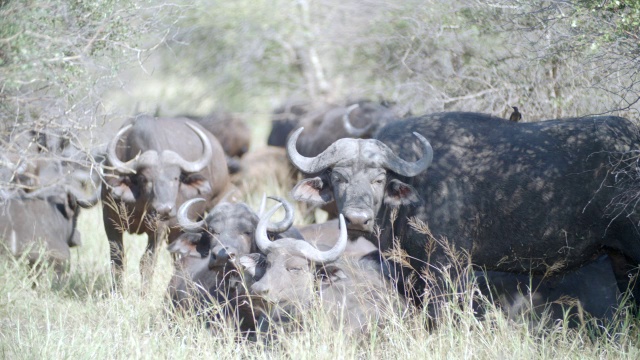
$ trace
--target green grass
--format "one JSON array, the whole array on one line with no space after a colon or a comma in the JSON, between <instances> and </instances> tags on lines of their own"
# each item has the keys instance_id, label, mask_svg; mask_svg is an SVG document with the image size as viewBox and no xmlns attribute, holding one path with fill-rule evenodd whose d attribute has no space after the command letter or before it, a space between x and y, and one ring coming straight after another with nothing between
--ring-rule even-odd
<instances>
[{"instance_id":1,"label":"green grass","mask_svg":"<svg viewBox=\"0 0 640 360\"><path fill-rule=\"evenodd\" d=\"M317 306L303 313L298 327L274 328L275 338L269 342L243 340L233 324L216 323L209 327L193 314L171 314L165 295L167 285L172 273L171 261L166 249L161 250L152 285L148 293L141 295L138 262L147 240L143 237L126 235L125 242L127 263L123 291L117 295L111 295L110 284L108 247L102 224L101 209L97 207L80 215L79 228L83 236L83 246L73 249L71 269L66 280L61 283L51 281L51 271L44 270L40 275L11 259L0 258L0 357L8 359L108 359L154 359L159 358L186 359L212 357L224 359L265 358L318 359L354 358L371 359L375 358L496 359L501 358L640 359L639 321L622 314L617 328L610 329L609 336L596 336L589 328L571 329L558 325L548 326L530 325L523 321L508 319L499 310L491 309L484 320L476 319L471 309L456 301L445 307L444 320L436 329L429 331L424 327L426 315L420 310L413 308L389 316L369 333L349 335L332 325L331 319ZM274 188L273 182L265 181L265 189L243 196L243 200L257 208L262 193L288 195L286 190ZM469 303L463 296L462 304Z\"/></svg>"}]
</instances>

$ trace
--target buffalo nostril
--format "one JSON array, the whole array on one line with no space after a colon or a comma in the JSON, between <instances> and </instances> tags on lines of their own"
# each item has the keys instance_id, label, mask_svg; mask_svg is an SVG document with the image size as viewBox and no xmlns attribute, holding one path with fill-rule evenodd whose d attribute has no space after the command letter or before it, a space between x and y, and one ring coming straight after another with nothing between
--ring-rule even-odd
<instances>
[{"instance_id":1,"label":"buffalo nostril","mask_svg":"<svg viewBox=\"0 0 640 360\"><path fill-rule=\"evenodd\" d=\"M230 254L228 253L226 249L221 249L216 253L215 251L211 251L211 253L209 261L209 268L212 269L215 267L225 266L230 259L232 258Z\"/></svg>"},{"instance_id":2,"label":"buffalo nostril","mask_svg":"<svg viewBox=\"0 0 640 360\"><path fill-rule=\"evenodd\" d=\"M358 226L366 226L370 224L372 219L372 218L367 212L363 211L356 211L345 214L345 220L347 225Z\"/></svg>"},{"instance_id":3,"label":"buffalo nostril","mask_svg":"<svg viewBox=\"0 0 640 360\"><path fill-rule=\"evenodd\" d=\"M172 214L173 210L173 206L170 204L162 204L164 205L160 205L155 208L156 212L161 215L168 215Z\"/></svg>"},{"instance_id":4,"label":"buffalo nostril","mask_svg":"<svg viewBox=\"0 0 640 360\"><path fill-rule=\"evenodd\" d=\"M227 252L226 249L222 249L218 252L217 257L220 258L227 258L229 257Z\"/></svg>"}]
</instances>

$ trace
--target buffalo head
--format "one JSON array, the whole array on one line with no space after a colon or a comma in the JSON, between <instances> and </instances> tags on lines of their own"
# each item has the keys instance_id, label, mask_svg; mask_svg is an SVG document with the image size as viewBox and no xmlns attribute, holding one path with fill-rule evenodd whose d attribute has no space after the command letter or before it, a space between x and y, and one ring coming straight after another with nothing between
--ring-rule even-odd
<instances>
[{"instance_id":1,"label":"buffalo head","mask_svg":"<svg viewBox=\"0 0 640 360\"><path fill-rule=\"evenodd\" d=\"M264 271L264 275L250 287L252 292L268 301L286 306L294 304L307 303L312 295L312 289L315 279L316 265L322 266L338 259L345 250L347 243L347 233L343 216L340 214L340 233L338 241L331 249L325 251L317 249L307 242L303 240L292 238L284 238L271 241L267 234L267 224L270 218L280 206L280 204L267 212L265 216L261 218L256 230L256 242L259 249L265 254L266 259L260 259L260 254L253 254L240 258L240 262L252 276L257 277L256 273Z\"/></svg>"},{"instance_id":2,"label":"buffalo head","mask_svg":"<svg viewBox=\"0 0 640 360\"><path fill-rule=\"evenodd\" d=\"M202 220L195 222L189 219L188 215L190 206L195 203L206 201L200 197L186 202L180 207L177 217L178 222L182 229L188 233L187 237L194 243L200 244L200 248L205 252L199 251L204 256L209 255L209 269L224 267L229 261L234 262L236 258L257 251L254 240L254 235L259 219L257 214L245 204L239 203L222 203L214 207L208 215ZM269 197L284 205L285 211L285 218L279 222L267 224L267 231L272 234L280 233L289 229L293 222L294 211L292 205L280 197Z\"/></svg>"},{"instance_id":3,"label":"buffalo head","mask_svg":"<svg viewBox=\"0 0 640 360\"><path fill-rule=\"evenodd\" d=\"M374 139L352 139L346 138L338 140L316 157L306 157L299 154L296 148L296 143L303 127L292 134L287 145L287 151L290 161L301 171L308 174L318 174L318 176L302 180L291 190L294 199L320 205L335 200L339 211L344 217L350 231L371 233L374 228L375 217L383 202L390 205L403 205L418 202L420 197L414 188L394 177L398 175L408 177L412 177L426 170L432 162L434 152L429 142L418 133L413 132L422 145L422 156L417 162L408 162L398 157L383 143Z\"/></svg>"},{"instance_id":4,"label":"buffalo head","mask_svg":"<svg viewBox=\"0 0 640 360\"><path fill-rule=\"evenodd\" d=\"M212 146L206 134L196 126L187 121L186 125L196 133L203 145L203 153L197 161L188 161L174 151L166 150L160 152L153 150L148 150L140 153L134 158L126 162L121 161L116 154L116 147L121 136L131 128L131 124L123 127L109 144L107 154L108 159L117 174L117 178L110 181L111 193L115 200L121 200L127 203L135 203L139 201L148 205L151 212L164 217L173 217L176 213L176 205L178 194L182 194L184 198L192 198L199 195L203 197L212 193L211 184L200 172L208 166L213 156Z\"/></svg>"}]
</instances>

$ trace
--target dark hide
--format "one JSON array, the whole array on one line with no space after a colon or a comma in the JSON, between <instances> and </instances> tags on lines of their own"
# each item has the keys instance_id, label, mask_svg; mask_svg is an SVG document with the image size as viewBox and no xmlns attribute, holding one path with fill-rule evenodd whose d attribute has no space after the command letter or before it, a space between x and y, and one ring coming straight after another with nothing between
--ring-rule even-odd
<instances>
[{"instance_id":1,"label":"dark hide","mask_svg":"<svg viewBox=\"0 0 640 360\"><path fill-rule=\"evenodd\" d=\"M307 101L297 100L290 100L274 110L272 114L272 127L267 141L267 145L281 147L285 147L288 136L293 130L299 127L301 118L309 112L311 108L311 103Z\"/></svg>"},{"instance_id":2,"label":"dark hide","mask_svg":"<svg viewBox=\"0 0 640 360\"><path fill-rule=\"evenodd\" d=\"M640 138L634 125L624 118L611 117L553 120L533 123L515 124L485 115L469 113L443 113L425 116L390 125L381 131L379 139L405 160L411 161L417 158L410 135L414 130L429 139L434 149L434 161L427 171L412 178L398 179L413 186L424 201L420 204L400 207L394 228L403 248L419 260L413 262L416 268L423 268L428 255L424 252L429 238L408 225L408 219L415 217L427 224L436 239L447 238L457 249L468 251L474 264L493 270L539 274L544 273L549 266L562 262L567 270L578 268L608 249L618 250L636 264L640 264L640 238L636 228L639 220L631 208L615 205L624 202L625 193L636 185L629 167L627 174L620 173L634 156L630 151L638 148ZM375 221L384 229L382 239L391 239L390 207L382 207ZM438 266L449 262L442 248L437 247L430 257L430 264Z\"/></svg>"},{"instance_id":3,"label":"dark hide","mask_svg":"<svg viewBox=\"0 0 640 360\"><path fill-rule=\"evenodd\" d=\"M640 138L634 125L626 119L615 117L599 117L556 120L519 124L482 114L453 112L427 115L390 124L379 131L377 138L402 159L411 162L424 156L414 131L431 141L434 153L433 162L427 170L409 179L388 171L385 189L361 187L348 194L340 194L335 188L347 188L347 184L374 180L375 176L367 165L372 159L347 153L344 161L354 164L340 167L341 174L335 177L335 166L319 176L323 187L317 193L330 192L334 198L350 200L338 210L348 218L350 214L376 213L375 223L382 228L381 249L389 249L392 237L398 237L401 247L410 255L412 266L421 273L426 266L440 267L452 264L441 241L446 239L456 250L468 253L473 263L486 269L506 272L542 274L555 263L565 270L577 269L602 253L611 250L619 251L632 266L640 263L640 239L637 229L639 219L629 199L638 189L635 160ZM374 224L370 221L351 222L350 237L372 233ZM409 224L410 218L428 225L431 236ZM391 211L395 206L398 210L395 223L391 224Z\"/></svg>"},{"instance_id":4,"label":"dark hide","mask_svg":"<svg viewBox=\"0 0 640 360\"><path fill-rule=\"evenodd\" d=\"M477 272L477 281L480 291L506 312L511 319L523 315L534 320L540 320L545 310L548 314L548 319L554 321L568 318L570 326L579 326L587 320L587 315L602 320L605 324L611 321L619 304L621 295L616 283L611 261L606 254L593 261L575 270L556 275L550 275L546 277L490 271L485 273Z\"/></svg>"}]
</instances>

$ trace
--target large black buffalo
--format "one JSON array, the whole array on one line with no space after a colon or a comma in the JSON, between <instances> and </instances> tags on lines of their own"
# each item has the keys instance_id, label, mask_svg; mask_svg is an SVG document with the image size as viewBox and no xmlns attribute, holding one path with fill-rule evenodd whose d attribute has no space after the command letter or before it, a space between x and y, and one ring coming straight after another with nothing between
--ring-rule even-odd
<instances>
[{"instance_id":1,"label":"large black buffalo","mask_svg":"<svg viewBox=\"0 0 640 360\"><path fill-rule=\"evenodd\" d=\"M201 217L207 209L212 208L229 190L230 184L224 153L216 137L187 118L155 118L147 116L139 116L123 126L109 144L107 152L106 183L102 192L104 224L111 250L111 258L116 276L121 273L123 266L123 232L148 235L147 251L140 262L144 283L151 274L155 260L155 250L166 238L170 243L181 234L176 218L177 210L183 202L196 197L206 200L191 207L193 218Z\"/></svg>"},{"instance_id":2,"label":"large black buffalo","mask_svg":"<svg viewBox=\"0 0 640 360\"><path fill-rule=\"evenodd\" d=\"M344 139L337 141L315 158L300 156L295 145L301 130L292 135L288 143L288 152L291 162L303 172L318 175L301 181L292 191L295 199L320 203L334 201L347 221L350 237L363 234L372 238L375 224L381 227L380 246L388 249L394 236L398 238L401 246L409 255L413 268L445 267L451 264L447 243L456 250L469 254L473 263L488 269L508 272L542 274L552 265L573 270L609 250L620 252L629 269L640 263L639 219L633 201L640 184L636 176L636 156L640 141L636 127L626 119L611 116L568 119L519 124L483 114L454 112L426 115L391 124L380 130L376 140Z\"/></svg>"}]
</instances>

